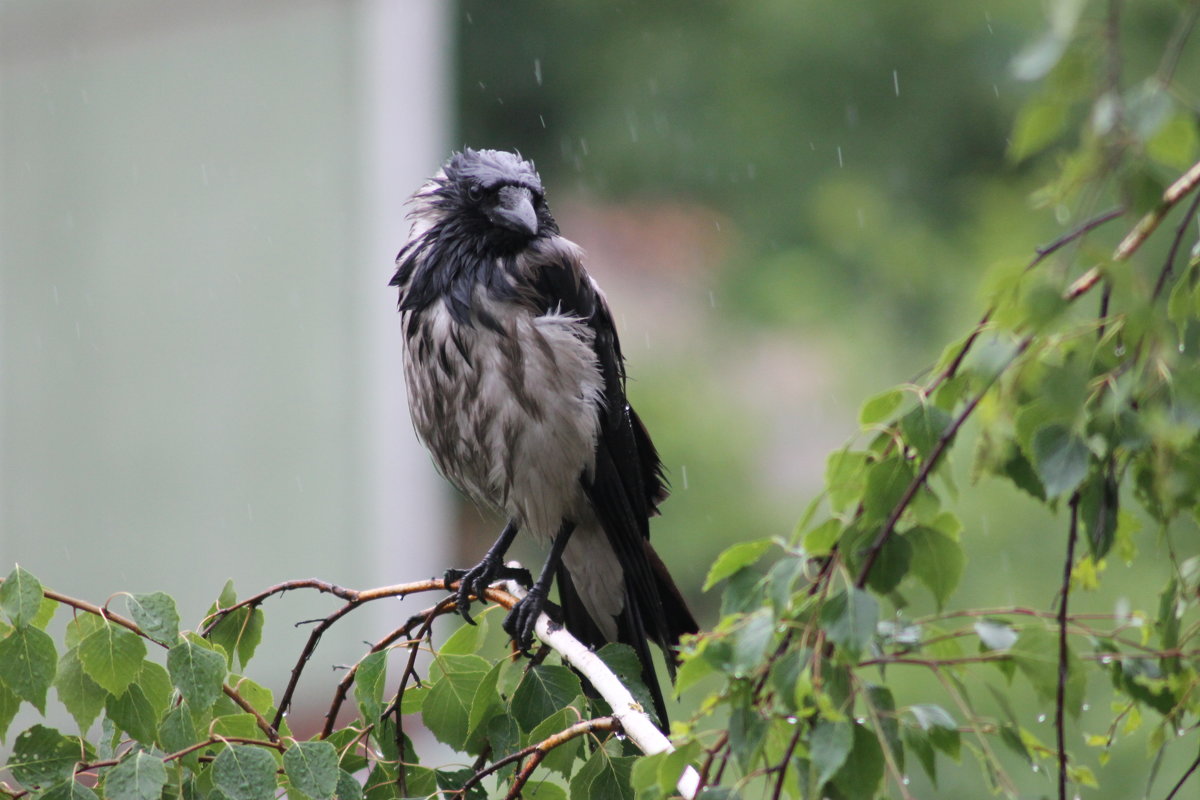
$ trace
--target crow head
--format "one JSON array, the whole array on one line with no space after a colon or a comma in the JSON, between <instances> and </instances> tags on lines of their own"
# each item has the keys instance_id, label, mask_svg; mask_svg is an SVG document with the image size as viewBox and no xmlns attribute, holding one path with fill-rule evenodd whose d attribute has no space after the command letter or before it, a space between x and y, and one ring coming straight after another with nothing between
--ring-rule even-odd
<instances>
[{"instance_id":1,"label":"crow head","mask_svg":"<svg viewBox=\"0 0 1200 800\"><path fill-rule=\"evenodd\" d=\"M503 255L519 250L537 236L556 233L557 229L545 201L541 181L532 163L513 153L493 150L474 150L468 148L450 157L426 194L430 206L436 208L443 219L454 222L456 235L472 242L482 255Z\"/></svg>"},{"instance_id":2,"label":"crow head","mask_svg":"<svg viewBox=\"0 0 1200 800\"><path fill-rule=\"evenodd\" d=\"M397 258L397 272L391 283L401 288L401 310L422 309L438 298L446 299L456 320L466 321L474 287L481 286L500 297L513 291L503 274L511 269L517 255L537 238L558 235L558 229L545 201L541 180L532 163L509 151L465 149L452 155L438 172L412 199L414 224L408 241Z\"/></svg>"}]
</instances>

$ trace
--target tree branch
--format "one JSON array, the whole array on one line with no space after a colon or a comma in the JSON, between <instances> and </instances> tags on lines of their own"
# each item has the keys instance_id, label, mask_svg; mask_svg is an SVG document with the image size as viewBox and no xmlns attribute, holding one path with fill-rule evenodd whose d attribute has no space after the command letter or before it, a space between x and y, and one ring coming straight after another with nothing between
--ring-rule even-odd
<instances>
[{"instance_id":1,"label":"tree branch","mask_svg":"<svg viewBox=\"0 0 1200 800\"><path fill-rule=\"evenodd\" d=\"M1069 591L1078 531L1079 494L1075 493L1070 500L1070 516L1067 549L1063 573L1058 614L1058 641L1059 645L1057 682L1055 704L1055 720L1058 767L1058 800L1066 800L1067 778L1067 756L1065 742L1065 701L1066 685L1069 671L1067 629Z\"/></svg>"}]
</instances>

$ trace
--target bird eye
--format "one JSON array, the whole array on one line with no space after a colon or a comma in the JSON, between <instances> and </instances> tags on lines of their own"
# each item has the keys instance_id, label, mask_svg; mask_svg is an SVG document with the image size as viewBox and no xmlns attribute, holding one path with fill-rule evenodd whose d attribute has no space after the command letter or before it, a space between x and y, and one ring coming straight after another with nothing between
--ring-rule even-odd
<instances>
[{"instance_id":1,"label":"bird eye","mask_svg":"<svg viewBox=\"0 0 1200 800\"><path fill-rule=\"evenodd\" d=\"M483 193L483 187L479 184L471 184L467 190L468 199L474 202L477 202L482 199Z\"/></svg>"}]
</instances>

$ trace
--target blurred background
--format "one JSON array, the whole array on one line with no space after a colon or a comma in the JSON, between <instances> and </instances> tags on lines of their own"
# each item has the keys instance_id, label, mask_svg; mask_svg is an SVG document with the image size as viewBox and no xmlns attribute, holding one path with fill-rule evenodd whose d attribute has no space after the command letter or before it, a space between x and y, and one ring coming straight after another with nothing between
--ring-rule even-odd
<instances>
[{"instance_id":1,"label":"blurred background","mask_svg":"<svg viewBox=\"0 0 1200 800\"><path fill-rule=\"evenodd\" d=\"M712 556L734 541L789 533L821 482L826 454L854 436L861 398L916 376L980 316L989 267L1019 263L1062 229L1028 200L1039 176L1004 158L1013 114L1030 89L1010 77L1010 59L1046 26L1040 4L807 0L616 2L381 0L0 1L0 563L19 562L54 589L100 602L114 592L166 590L178 598L185 624L194 624L229 577L243 596L285 579L314 576L356 587L419 579L474 562L497 530L443 484L413 438L403 403L391 261L407 233L402 202L456 147L516 148L536 162L564 233L590 252L589 268L610 296L629 362L631 396L667 463L674 494L654 526L655 543L708 625L720 599L698 591ZM1061 535L1062 523L985 484L961 508L971 563L959 604L1051 603L1058 559L1020 557L1033 535ZM375 608L337 625L310 667L311 708L327 704L329 665L346 663L425 601ZM317 596L268 603L268 638L255 676L278 689L305 632L289 624L333 610ZM1167 3L1127 10L1130 43L1160 40L1175 18ZM1114 798L1142 789L1138 775L1124 783L1108 769L1103 780Z\"/></svg>"}]
</instances>

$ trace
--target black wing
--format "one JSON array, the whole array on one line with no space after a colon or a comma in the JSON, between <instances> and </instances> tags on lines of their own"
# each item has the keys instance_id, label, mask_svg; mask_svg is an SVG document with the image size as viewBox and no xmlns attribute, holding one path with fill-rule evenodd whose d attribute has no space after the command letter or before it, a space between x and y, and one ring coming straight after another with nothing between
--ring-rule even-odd
<instances>
[{"instance_id":1,"label":"black wing","mask_svg":"<svg viewBox=\"0 0 1200 800\"><path fill-rule=\"evenodd\" d=\"M546 263L535 274L533 289L543 311L559 310L584 318L594 333L594 346L604 382L603 402L597 408L599 427L593 474L581 476L581 483L622 567L625 599L624 610L617 622L619 640L633 647L643 665L643 680L649 689L660 720L666 721L665 707L646 640L653 640L668 654L667 663L673 673L672 649L682 634L696 632L697 625L660 559L649 544L649 518L667 494L662 464L646 430L626 399L624 362L611 312L580 264L574 263ZM560 597L568 630L591 646L601 646L605 640L587 613L565 568L559 570Z\"/></svg>"}]
</instances>

